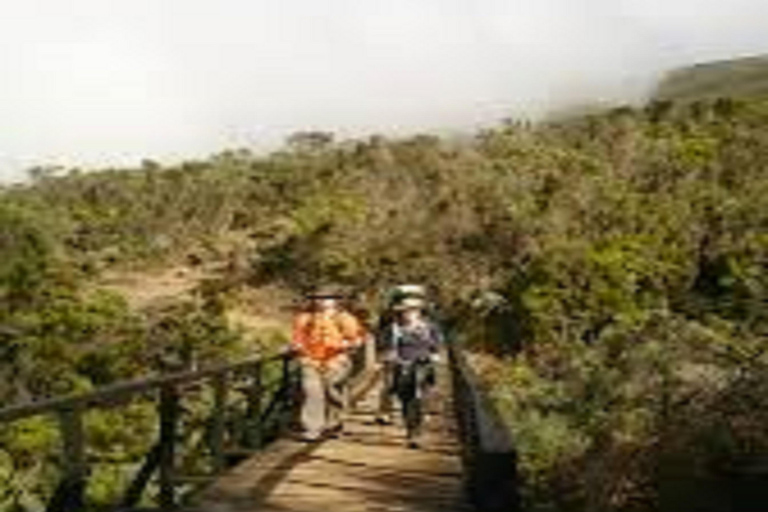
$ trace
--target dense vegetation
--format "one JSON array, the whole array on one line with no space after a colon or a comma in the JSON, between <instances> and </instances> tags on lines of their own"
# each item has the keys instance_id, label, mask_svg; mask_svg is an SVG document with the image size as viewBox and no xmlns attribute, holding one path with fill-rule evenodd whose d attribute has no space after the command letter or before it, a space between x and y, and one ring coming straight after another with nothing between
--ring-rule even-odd
<instances>
[{"instance_id":1,"label":"dense vegetation","mask_svg":"<svg viewBox=\"0 0 768 512\"><path fill-rule=\"evenodd\" d=\"M88 287L104 268L183 259L191 264L216 259L229 261L227 276L207 289L206 299L183 310L186 320L160 322L167 350L182 360L202 351L214 331L225 355L238 342L221 322L218 292L242 284L278 283L296 290L326 279L360 290L363 306L375 305L375 290L398 280L423 281L436 287L447 312L479 355L489 389L507 416L518 443L527 501L532 510L728 510L735 489L740 497L761 490L748 482L764 476L768 451L768 379L765 347L768 330L768 103L722 99L685 106L659 102L642 109L625 108L556 124L507 123L465 139L447 140L431 136L337 142L326 133L299 133L282 150L263 158L246 150L228 151L208 159L165 168L148 160L140 169L88 172L38 169L31 184L4 190L0 207L2 326L6 403L36 395L72 391L144 372L160 361L142 350L158 322L129 310L121 300ZM2 442L16 460L8 478L37 464L33 456L51 435L36 425L4 435Z\"/></svg>"}]
</instances>

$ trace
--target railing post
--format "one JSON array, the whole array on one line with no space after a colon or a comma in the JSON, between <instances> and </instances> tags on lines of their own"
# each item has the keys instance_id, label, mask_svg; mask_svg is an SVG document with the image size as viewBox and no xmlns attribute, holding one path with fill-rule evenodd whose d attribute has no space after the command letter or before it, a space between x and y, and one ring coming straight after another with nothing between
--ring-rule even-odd
<instances>
[{"instance_id":1,"label":"railing post","mask_svg":"<svg viewBox=\"0 0 768 512\"><path fill-rule=\"evenodd\" d=\"M73 512L84 509L84 495L87 471L85 457L84 435L82 417L82 408L78 405L73 405L59 410L58 416L62 441L63 479L56 496L49 507L49 510Z\"/></svg>"},{"instance_id":2,"label":"railing post","mask_svg":"<svg viewBox=\"0 0 768 512\"><path fill-rule=\"evenodd\" d=\"M285 410L281 411L279 422L280 431L283 432L287 429L291 420L294 411L293 404L293 391L291 371L291 367L292 357L286 353L282 358L282 387L285 394L284 398Z\"/></svg>"},{"instance_id":3,"label":"railing post","mask_svg":"<svg viewBox=\"0 0 768 512\"><path fill-rule=\"evenodd\" d=\"M144 462L133 480L128 487L121 502L121 509L133 509L140 500L145 489L155 471L159 465L159 460L161 452L161 446L159 442L151 448L146 457Z\"/></svg>"},{"instance_id":4,"label":"railing post","mask_svg":"<svg viewBox=\"0 0 768 512\"><path fill-rule=\"evenodd\" d=\"M214 403L212 421L211 440L211 453L213 461L213 471L217 474L225 469L224 441L226 426L226 410L228 377L227 372L223 372L213 377L213 381Z\"/></svg>"},{"instance_id":5,"label":"railing post","mask_svg":"<svg viewBox=\"0 0 768 512\"><path fill-rule=\"evenodd\" d=\"M173 385L162 385L160 393L159 415L160 419L160 460L159 469L160 505L163 510L174 509L176 504L174 486L175 449L176 429L179 413L179 394Z\"/></svg>"},{"instance_id":6,"label":"railing post","mask_svg":"<svg viewBox=\"0 0 768 512\"><path fill-rule=\"evenodd\" d=\"M262 361L258 361L253 366L251 370L251 382L247 392L246 421L246 436L245 443L248 448L260 448L263 442L263 427L260 420L261 415L263 391L263 366Z\"/></svg>"}]
</instances>

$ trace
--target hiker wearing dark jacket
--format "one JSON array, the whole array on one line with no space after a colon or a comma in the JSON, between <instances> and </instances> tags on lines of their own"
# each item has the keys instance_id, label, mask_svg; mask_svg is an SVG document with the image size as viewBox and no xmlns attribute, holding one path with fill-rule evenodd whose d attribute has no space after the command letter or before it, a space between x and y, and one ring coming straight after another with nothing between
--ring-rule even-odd
<instances>
[{"instance_id":1,"label":"hiker wearing dark jacket","mask_svg":"<svg viewBox=\"0 0 768 512\"><path fill-rule=\"evenodd\" d=\"M393 390L402 405L403 418L406 426L409 446L418 447L417 440L420 433L423 416L422 405L426 396L435 383L436 378L434 365L439 359L439 352L443 342L443 337L439 328L422 313L426 303L421 299L409 298L396 305L397 317L389 329L388 338L389 358L393 363Z\"/></svg>"},{"instance_id":2,"label":"hiker wearing dark jacket","mask_svg":"<svg viewBox=\"0 0 768 512\"><path fill-rule=\"evenodd\" d=\"M390 424L392 420L391 416L393 395L395 391L394 381L396 368L395 364L397 355L393 348L393 326L401 315L403 300L418 299L425 303L426 291L425 286L414 284L401 284L389 290L386 295L385 304L376 329L376 348L381 368L381 384L376 422L380 424Z\"/></svg>"}]
</instances>

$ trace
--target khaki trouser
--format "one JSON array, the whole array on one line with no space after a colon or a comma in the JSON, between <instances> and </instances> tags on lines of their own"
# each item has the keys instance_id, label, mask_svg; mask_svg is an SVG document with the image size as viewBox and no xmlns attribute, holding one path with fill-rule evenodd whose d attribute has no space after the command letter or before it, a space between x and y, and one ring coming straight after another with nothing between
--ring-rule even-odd
<instances>
[{"instance_id":1,"label":"khaki trouser","mask_svg":"<svg viewBox=\"0 0 768 512\"><path fill-rule=\"evenodd\" d=\"M347 383L351 369L351 362L349 356L343 353L324 363L320 363L306 358L301 361L302 375L302 384L304 396L301 414L301 421L306 437L316 437L320 435L328 428L332 428L340 423L341 417L347 406L348 397Z\"/></svg>"}]
</instances>

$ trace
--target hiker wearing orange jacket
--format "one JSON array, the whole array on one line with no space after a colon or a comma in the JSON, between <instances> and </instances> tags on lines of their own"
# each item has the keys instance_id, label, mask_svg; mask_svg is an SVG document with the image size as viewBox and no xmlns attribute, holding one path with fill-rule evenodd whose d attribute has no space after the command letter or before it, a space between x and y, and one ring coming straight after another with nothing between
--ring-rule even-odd
<instances>
[{"instance_id":1,"label":"hiker wearing orange jacket","mask_svg":"<svg viewBox=\"0 0 768 512\"><path fill-rule=\"evenodd\" d=\"M347 404L347 383L351 369L350 351L363 343L367 335L360 321L353 315L342 308L339 302L341 294L333 290L322 289L308 295L309 307L294 318L292 347L297 353L301 364L303 393L304 397L301 413L301 421L304 432L304 438L309 441L318 440L323 433L342 429L342 414Z\"/></svg>"}]
</instances>

